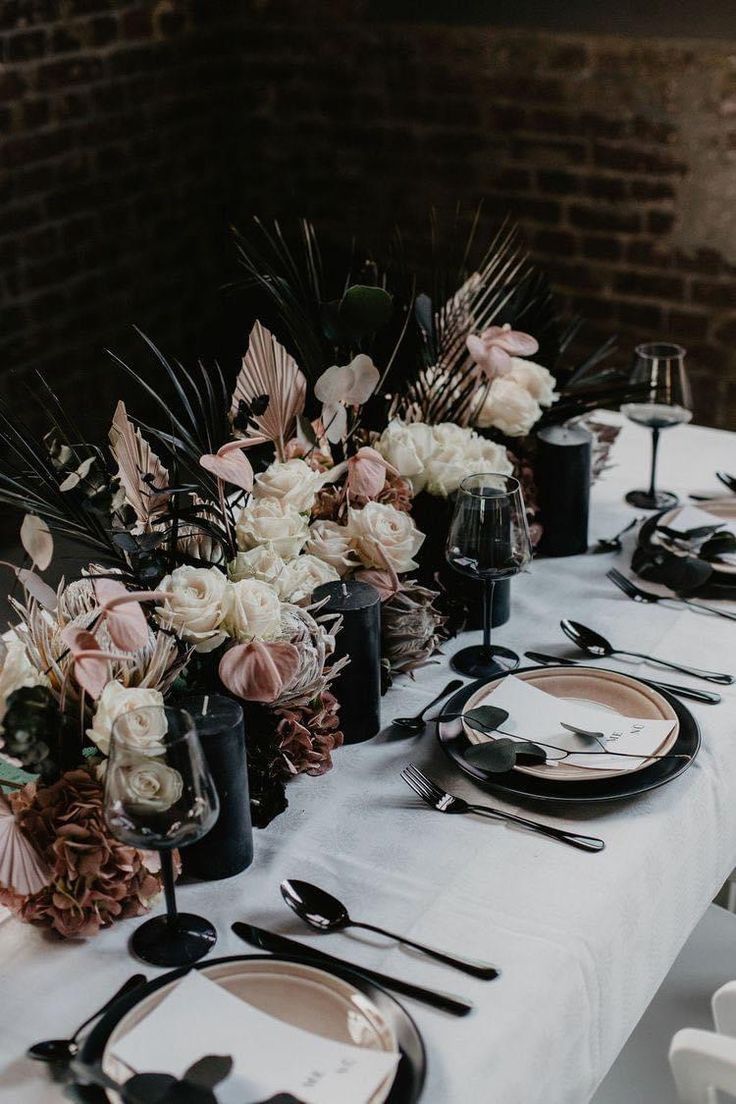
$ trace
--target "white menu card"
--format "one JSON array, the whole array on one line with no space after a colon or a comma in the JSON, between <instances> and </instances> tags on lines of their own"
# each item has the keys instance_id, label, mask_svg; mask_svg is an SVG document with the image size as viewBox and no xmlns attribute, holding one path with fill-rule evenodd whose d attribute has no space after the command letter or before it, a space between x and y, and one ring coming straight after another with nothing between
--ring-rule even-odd
<instances>
[{"instance_id":1,"label":"white menu card","mask_svg":"<svg viewBox=\"0 0 736 1104\"><path fill-rule=\"evenodd\" d=\"M636 759L613 754L589 755L570 755L561 760L565 766L578 766L593 770L634 770L650 755L656 752L674 726L675 721L628 718L597 704L552 696L523 680L509 674L477 705L492 705L506 710L509 715L496 739L507 735L517 739L550 744L566 750L600 751L594 740L577 736L562 727L561 722L603 735L601 741L607 750L635 754ZM551 760L556 752L546 749ZM481 736L479 742L488 737Z\"/></svg>"},{"instance_id":2,"label":"white menu card","mask_svg":"<svg viewBox=\"0 0 736 1104\"><path fill-rule=\"evenodd\" d=\"M111 1047L114 1056L135 1072L163 1072L179 1077L197 1060L207 1055L229 1055L234 1061L232 1073L215 1089L219 1104L243 1104L264 1099L278 1092L290 1092L305 1104L366 1104L397 1065L400 1055L350 1046L307 1032L267 1015L194 970L187 974L153 1011Z\"/></svg>"}]
</instances>

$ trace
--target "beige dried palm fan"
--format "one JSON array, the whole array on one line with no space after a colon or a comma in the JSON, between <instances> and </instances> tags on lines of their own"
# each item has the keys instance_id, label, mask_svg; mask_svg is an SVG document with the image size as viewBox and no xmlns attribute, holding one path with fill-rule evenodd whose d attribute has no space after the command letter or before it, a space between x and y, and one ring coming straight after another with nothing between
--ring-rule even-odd
<instances>
[{"instance_id":1,"label":"beige dried palm fan","mask_svg":"<svg viewBox=\"0 0 736 1104\"><path fill-rule=\"evenodd\" d=\"M0 885L13 890L18 894L24 896L36 893L50 883L49 872L28 839L24 835L17 825L10 802L0 793Z\"/></svg>"}]
</instances>

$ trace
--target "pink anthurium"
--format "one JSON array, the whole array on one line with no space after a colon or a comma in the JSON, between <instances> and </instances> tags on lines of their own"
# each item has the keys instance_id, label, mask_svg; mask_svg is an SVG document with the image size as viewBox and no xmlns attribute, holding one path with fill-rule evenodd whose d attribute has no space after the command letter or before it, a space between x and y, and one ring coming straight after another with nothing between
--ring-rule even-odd
<instances>
[{"instance_id":1,"label":"pink anthurium","mask_svg":"<svg viewBox=\"0 0 736 1104\"><path fill-rule=\"evenodd\" d=\"M347 462L347 484L348 494L357 497L368 499L374 499L381 491L385 484L387 470L395 475L399 474L397 470L385 460L377 450L367 446L362 446Z\"/></svg>"},{"instance_id":2,"label":"pink anthurium","mask_svg":"<svg viewBox=\"0 0 736 1104\"><path fill-rule=\"evenodd\" d=\"M245 700L267 703L275 701L297 674L300 664L299 653L294 645L287 643L270 643L254 640L248 643L236 645L227 651L220 661L219 674L223 684L232 693Z\"/></svg>"},{"instance_id":3,"label":"pink anthurium","mask_svg":"<svg viewBox=\"0 0 736 1104\"><path fill-rule=\"evenodd\" d=\"M129 652L135 651L145 647L149 639L148 623L140 603L144 601L164 601L168 596L167 592L155 591L130 592L120 581L106 578L94 578L94 586L111 638L117 647Z\"/></svg>"},{"instance_id":4,"label":"pink anthurium","mask_svg":"<svg viewBox=\"0 0 736 1104\"><path fill-rule=\"evenodd\" d=\"M512 356L531 356L538 351L538 343L534 337L522 331L513 330L509 324L502 326L490 326L479 334L470 334L465 341L472 358L490 379L508 374L512 368Z\"/></svg>"},{"instance_id":5,"label":"pink anthurium","mask_svg":"<svg viewBox=\"0 0 736 1104\"><path fill-rule=\"evenodd\" d=\"M93 633L86 629L69 626L60 633L62 639L69 649L74 661L74 674L77 682L95 701L100 697L109 679L109 661L114 660L124 660L130 657L102 651Z\"/></svg>"},{"instance_id":6,"label":"pink anthurium","mask_svg":"<svg viewBox=\"0 0 736 1104\"><path fill-rule=\"evenodd\" d=\"M324 404L343 403L347 405L361 405L368 400L375 390L379 382L380 374L371 358L365 354L359 354L347 365L332 365L316 381L314 391L316 398Z\"/></svg>"},{"instance_id":7,"label":"pink anthurium","mask_svg":"<svg viewBox=\"0 0 736 1104\"><path fill-rule=\"evenodd\" d=\"M252 467L249 461L243 454L244 450L263 443L267 439L263 437L252 437L228 442L219 448L216 454L203 454L200 458L200 465L221 480L238 487L249 493L253 487L254 475Z\"/></svg>"}]
</instances>

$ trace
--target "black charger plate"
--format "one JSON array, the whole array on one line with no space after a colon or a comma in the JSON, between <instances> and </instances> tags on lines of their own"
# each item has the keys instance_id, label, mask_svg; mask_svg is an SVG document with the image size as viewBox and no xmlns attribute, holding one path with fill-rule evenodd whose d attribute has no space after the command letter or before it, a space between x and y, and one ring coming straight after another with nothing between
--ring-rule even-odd
<instances>
[{"instance_id":1,"label":"black charger plate","mask_svg":"<svg viewBox=\"0 0 736 1104\"><path fill-rule=\"evenodd\" d=\"M608 802L630 798L668 783L688 769L700 748L701 736L698 724L688 709L675 697L665 691L657 690L675 711L679 722L679 734L670 752L691 756L690 760L662 759L641 770L610 778L576 782L550 781L515 770L500 774L491 774L467 761L463 756L470 744L459 718L444 719L447 715L461 712L469 697L490 680L480 680L462 688L445 705L437 726L438 739L443 750L464 774L485 786L532 801L562 804ZM549 666L531 666L510 673L515 675L533 670L550 670ZM606 670L596 665L595 670Z\"/></svg>"},{"instance_id":2,"label":"black charger plate","mask_svg":"<svg viewBox=\"0 0 736 1104\"><path fill-rule=\"evenodd\" d=\"M307 956L274 954L262 955L237 955L205 960L192 966L170 971L136 990L116 1003L97 1024L83 1043L79 1057L87 1065L97 1065L101 1060L108 1040L115 1026L132 1007L156 990L193 970L228 962L253 960L291 962L318 968L351 984L374 1003L393 1030L401 1055L393 1084L385 1104L414 1104L421 1096L426 1075L426 1054L424 1044L416 1024L400 1003L384 989L365 979L360 972L325 965ZM110 1098L102 1087L74 1085L73 1092L79 1104L109 1104Z\"/></svg>"},{"instance_id":3,"label":"black charger plate","mask_svg":"<svg viewBox=\"0 0 736 1104\"><path fill-rule=\"evenodd\" d=\"M708 563L714 572L704 585L690 592L689 596L695 599L736 600L736 574L719 571L716 563ZM638 546L650 550L668 551L661 545L654 543L652 539L661 520L671 510L664 510L650 517L644 522L639 531ZM696 555L693 559L700 559Z\"/></svg>"}]
</instances>

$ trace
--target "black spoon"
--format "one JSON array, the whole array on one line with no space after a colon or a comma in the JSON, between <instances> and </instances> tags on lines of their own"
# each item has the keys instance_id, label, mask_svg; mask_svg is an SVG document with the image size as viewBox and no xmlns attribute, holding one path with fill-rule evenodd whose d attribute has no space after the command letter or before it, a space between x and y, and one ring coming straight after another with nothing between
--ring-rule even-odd
<instances>
[{"instance_id":1,"label":"black spoon","mask_svg":"<svg viewBox=\"0 0 736 1104\"><path fill-rule=\"evenodd\" d=\"M674 670L715 683L727 685L733 684L735 676L685 666L642 653L615 648L601 635L580 623L564 618L560 623L563 632L583 651L590 655L598 658L616 655L625 655L643 659Z\"/></svg>"},{"instance_id":2,"label":"black spoon","mask_svg":"<svg viewBox=\"0 0 736 1104\"><path fill-rule=\"evenodd\" d=\"M288 879L281 882L281 893L286 903L311 927L323 931L341 930L351 926L366 929L386 936L422 952L435 959L477 978L491 980L498 976L499 970L491 965L456 957L428 947L371 924L355 921L349 915L345 905L332 895L310 883L300 880Z\"/></svg>"},{"instance_id":3,"label":"black spoon","mask_svg":"<svg viewBox=\"0 0 736 1104\"><path fill-rule=\"evenodd\" d=\"M68 1063L72 1061L79 1049L77 1039L85 1027L105 1012L119 999L146 982L147 978L142 974L135 974L128 979L113 995L106 1003L83 1022L69 1039L57 1039L41 1041L30 1046L26 1053L29 1058L49 1063Z\"/></svg>"},{"instance_id":4,"label":"black spoon","mask_svg":"<svg viewBox=\"0 0 736 1104\"><path fill-rule=\"evenodd\" d=\"M635 516L627 525L611 538L599 538L593 552L617 552L622 550L622 546L621 537L637 525L640 519Z\"/></svg>"},{"instance_id":5,"label":"black spoon","mask_svg":"<svg viewBox=\"0 0 736 1104\"><path fill-rule=\"evenodd\" d=\"M426 723L423 719L424 714L437 703L441 700L462 687L464 684L462 680L457 679L449 682L437 696L424 706L422 710L412 717L404 717L396 718L391 722L393 726L399 727L410 733L418 733L424 730Z\"/></svg>"},{"instance_id":6,"label":"black spoon","mask_svg":"<svg viewBox=\"0 0 736 1104\"><path fill-rule=\"evenodd\" d=\"M718 693L653 680L638 678L639 681L655 689L667 691L677 696L705 704L719 704L722 699ZM526 651L525 656L536 663L548 665L579 666L585 662L534 651Z\"/></svg>"}]
</instances>

